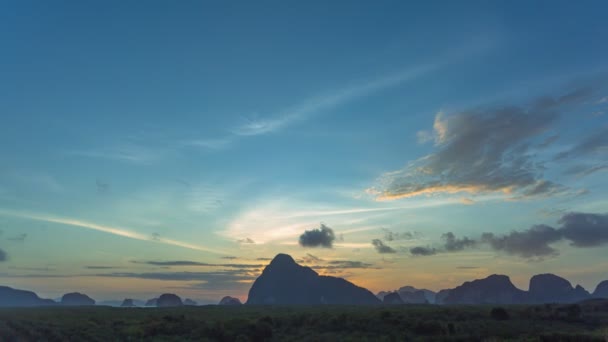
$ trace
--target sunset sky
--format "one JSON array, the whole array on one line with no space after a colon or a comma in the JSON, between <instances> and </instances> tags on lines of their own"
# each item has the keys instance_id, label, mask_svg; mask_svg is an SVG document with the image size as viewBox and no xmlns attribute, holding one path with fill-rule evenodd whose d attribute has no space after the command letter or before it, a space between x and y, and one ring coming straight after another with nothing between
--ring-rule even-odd
<instances>
[{"instance_id":1,"label":"sunset sky","mask_svg":"<svg viewBox=\"0 0 608 342\"><path fill-rule=\"evenodd\" d=\"M0 3L0 284L33 291L53 299L67 292L81 291L96 299L151 298L165 292L214 303L227 294L245 299L251 283L273 256L282 251L322 274L340 276L375 292L410 285L435 291L495 273L506 274L523 290L533 274L553 272L592 292L599 281L608 279L608 7L607 1L318 1L19 1Z\"/></svg>"}]
</instances>

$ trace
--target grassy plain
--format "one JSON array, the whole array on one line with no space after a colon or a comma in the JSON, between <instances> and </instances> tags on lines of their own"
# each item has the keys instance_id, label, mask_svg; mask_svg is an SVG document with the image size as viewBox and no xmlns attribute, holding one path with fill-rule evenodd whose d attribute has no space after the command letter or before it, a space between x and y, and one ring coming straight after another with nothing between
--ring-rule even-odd
<instances>
[{"instance_id":1,"label":"grassy plain","mask_svg":"<svg viewBox=\"0 0 608 342\"><path fill-rule=\"evenodd\" d=\"M165 308L60 307L22 308L0 308L0 341L227 341L426 341L430 340L447 341L504 341L510 340L545 341L608 341L608 301L598 301L579 305L506 306L498 308L494 306L442 306L416 305L363 307L337 306L298 307L290 306L212 306Z\"/></svg>"}]
</instances>

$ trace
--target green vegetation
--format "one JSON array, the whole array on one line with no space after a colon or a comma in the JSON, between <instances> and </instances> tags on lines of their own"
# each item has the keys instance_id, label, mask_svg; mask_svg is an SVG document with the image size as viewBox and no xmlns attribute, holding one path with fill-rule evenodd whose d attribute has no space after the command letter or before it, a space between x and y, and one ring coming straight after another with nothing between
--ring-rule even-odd
<instances>
[{"instance_id":1,"label":"green vegetation","mask_svg":"<svg viewBox=\"0 0 608 342\"><path fill-rule=\"evenodd\" d=\"M215 306L164 308L56 307L28 308L10 308L0 309L0 341L74 341L79 340L102 341L182 341L186 340L209 341L394 341L414 340L466 341L473 340L585 341L606 341L608 322L608 306L605 301L580 305L494 306L430 306L418 305L359 307L343 306L292 307L235 306Z\"/></svg>"}]
</instances>

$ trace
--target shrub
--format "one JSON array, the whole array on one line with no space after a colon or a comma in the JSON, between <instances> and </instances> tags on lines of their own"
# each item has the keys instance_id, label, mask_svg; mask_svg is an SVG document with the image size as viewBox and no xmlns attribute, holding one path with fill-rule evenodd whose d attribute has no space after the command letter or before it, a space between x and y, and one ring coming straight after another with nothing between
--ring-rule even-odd
<instances>
[{"instance_id":1,"label":"shrub","mask_svg":"<svg viewBox=\"0 0 608 342\"><path fill-rule=\"evenodd\" d=\"M490 315L493 319L498 320L507 320L509 319L509 315L508 313L504 308L500 307L496 307L491 310Z\"/></svg>"},{"instance_id":2,"label":"shrub","mask_svg":"<svg viewBox=\"0 0 608 342\"><path fill-rule=\"evenodd\" d=\"M419 334L432 335L438 335L443 333L443 327L441 323L437 321L431 320L429 321L418 321L415 325L413 329L415 333Z\"/></svg>"}]
</instances>

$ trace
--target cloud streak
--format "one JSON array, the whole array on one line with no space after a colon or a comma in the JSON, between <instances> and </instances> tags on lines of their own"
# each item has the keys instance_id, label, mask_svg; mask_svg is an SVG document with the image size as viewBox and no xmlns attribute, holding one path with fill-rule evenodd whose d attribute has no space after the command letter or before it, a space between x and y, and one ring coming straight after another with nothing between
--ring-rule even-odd
<instances>
[{"instance_id":1,"label":"cloud streak","mask_svg":"<svg viewBox=\"0 0 608 342\"><path fill-rule=\"evenodd\" d=\"M442 59L399 70L390 74L381 77L350 85L310 98L292 107L280 111L276 114L265 118L250 118L244 119L245 122L232 128L229 135L220 138L184 141L182 145L214 149L223 148L242 138L270 134L329 111L334 108L365 97L370 96L383 90L399 86L433 72L453 62L480 52L488 47L485 41L482 45L478 43L463 50L459 49L456 53L450 52Z\"/></svg>"},{"instance_id":2,"label":"cloud streak","mask_svg":"<svg viewBox=\"0 0 608 342\"><path fill-rule=\"evenodd\" d=\"M411 68L402 70L393 74L370 81L346 87L334 92L324 95L314 97L273 118L258 120L251 120L233 129L232 133L237 136L252 136L271 133L277 131L295 123L316 115L319 113L362 97L368 96L377 92L415 79L423 75L438 69L443 64L437 63L432 63L418 66Z\"/></svg>"},{"instance_id":3,"label":"cloud streak","mask_svg":"<svg viewBox=\"0 0 608 342\"><path fill-rule=\"evenodd\" d=\"M373 268L372 264L359 261L343 260L338 260L334 261L330 261L325 265L320 265L312 266L311 268L319 270L330 270L353 269L366 269Z\"/></svg>"},{"instance_id":4,"label":"cloud streak","mask_svg":"<svg viewBox=\"0 0 608 342\"><path fill-rule=\"evenodd\" d=\"M232 271L202 272L154 272L142 273L124 272L104 273L92 275L98 277L132 278L169 281L205 281L212 282L219 281L223 282L230 281L232 282L248 280L253 280L257 277L252 274L244 273L238 270Z\"/></svg>"},{"instance_id":5,"label":"cloud streak","mask_svg":"<svg viewBox=\"0 0 608 342\"><path fill-rule=\"evenodd\" d=\"M559 160L567 158L574 158L587 157L589 156L597 158L608 155L608 126L606 126L587 137L569 149L560 153L555 156L555 160Z\"/></svg>"},{"instance_id":6,"label":"cloud streak","mask_svg":"<svg viewBox=\"0 0 608 342\"><path fill-rule=\"evenodd\" d=\"M0 210L0 214L27 219L65 225L93 230L136 240L158 243L194 250L216 254L226 255L226 252L216 249L176 240L144 234L120 227L109 226L71 218L65 218L19 212Z\"/></svg>"},{"instance_id":7,"label":"cloud streak","mask_svg":"<svg viewBox=\"0 0 608 342\"><path fill-rule=\"evenodd\" d=\"M175 261L133 261L133 263L139 264L143 264L157 266L186 266L209 267L219 267L242 268L253 268L255 269L266 266L259 264L233 264L227 263L221 264L217 264L200 262L184 260L179 260Z\"/></svg>"}]
</instances>

